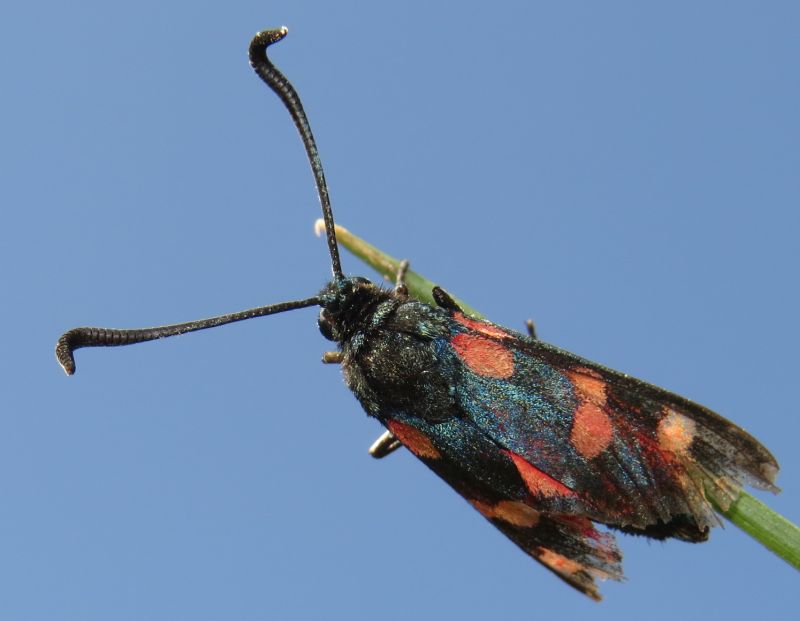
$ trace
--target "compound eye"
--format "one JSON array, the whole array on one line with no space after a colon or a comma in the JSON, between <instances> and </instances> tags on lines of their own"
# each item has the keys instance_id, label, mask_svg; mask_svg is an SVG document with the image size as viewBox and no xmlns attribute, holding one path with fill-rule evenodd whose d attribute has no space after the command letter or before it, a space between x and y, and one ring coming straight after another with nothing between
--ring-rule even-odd
<instances>
[{"instance_id":1,"label":"compound eye","mask_svg":"<svg viewBox=\"0 0 800 621\"><path fill-rule=\"evenodd\" d=\"M319 314L318 321L318 327L322 336L326 339L330 341L335 341L333 333L333 326L328 315L327 311L325 309L321 309Z\"/></svg>"}]
</instances>

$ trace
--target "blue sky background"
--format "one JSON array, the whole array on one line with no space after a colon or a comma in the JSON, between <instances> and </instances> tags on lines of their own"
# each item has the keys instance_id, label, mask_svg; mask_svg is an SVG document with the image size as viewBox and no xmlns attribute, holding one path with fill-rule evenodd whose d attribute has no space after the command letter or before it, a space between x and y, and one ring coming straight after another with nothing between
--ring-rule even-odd
<instances>
[{"instance_id":1,"label":"blue sky background","mask_svg":"<svg viewBox=\"0 0 800 621\"><path fill-rule=\"evenodd\" d=\"M782 495L765 500L793 520L800 519L798 226L800 8L796 2L458 2L44 2L5 6L0 22L2 219L0 253L4 286L0 439L0 618L7 620L509 619L686 619L791 618L798 573L733 527L716 530L708 544L655 543L621 536L628 582L603 586L607 600L599 606L573 592L517 550L407 452L374 462L365 451L379 431L344 387L338 369L318 363L325 348L311 309L129 349L79 351L77 376L65 378L51 354L58 334L75 325L139 326L181 321L314 294L330 274L325 245L311 234L318 205L303 151L287 114L247 65L246 48L256 30L285 23L292 32L271 55L299 89L317 135L339 222L400 257L501 323L516 328L533 316L543 339L703 402L748 429L773 451L782 465ZM368 272L345 254L347 272Z\"/></svg>"}]
</instances>

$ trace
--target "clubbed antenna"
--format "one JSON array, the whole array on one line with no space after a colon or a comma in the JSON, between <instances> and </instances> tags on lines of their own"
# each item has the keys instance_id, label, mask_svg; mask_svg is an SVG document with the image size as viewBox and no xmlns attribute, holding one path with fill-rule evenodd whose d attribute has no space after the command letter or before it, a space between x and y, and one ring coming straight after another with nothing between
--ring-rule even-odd
<instances>
[{"instance_id":1,"label":"clubbed antenna","mask_svg":"<svg viewBox=\"0 0 800 621\"><path fill-rule=\"evenodd\" d=\"M315 180L324 219L328 246L331 259L333 275L337 281L343 277L335 234L333 215L323 169L310 125L297 92L284 75L272 64L267 55L267 47L283 39L289 31L285 26L277 29L262 31L256 34L250 45L249 52L250 63L259 77L276 93L288 110L299 132L309 160Z\"/></svg>"},{"instance_id":2,"label":"clubbed antenna","mask_svg":"<svg viewBox=\"0 0 800 621\"><path fill-rule=\"evenodd\" d=\"M85 327L75 328L63 334L59 339L56 346L56 358L68 376L75 373L74 350L83 347L119 346L135 344L183 334L245 320L312 306L320 304L317 296L307 299L280 303L190 322L148 328L126 329L116 329L97 327Z\"/></svg>"},{"instance_id":3,"label":"clubbed antenna","mask_svg":"<svg viewBox=\"0 0 800 621\"><path fill-rule=\"evenodd\" d=\"M56 358L68 376L75 372L74 350L83 347L114 346L129 345L178 335L244 320L316 305L321 302L317 296L307 299L286 302L191 322L139 329L113 329L97 327L83 327L70 330L60 337L56 346ZM266 48L284 37L288 31L284 26L278 29L262 31L255 36L249 48L250 61L256 72L281 99L289 111L300 133L314 174L323 213L334 278L338 280L343 278L334 228L334 224L327 187L321 163L311 129L300 100L295 90L282 73L272 65L266 54Z\"/></svg>"}]
</instances>

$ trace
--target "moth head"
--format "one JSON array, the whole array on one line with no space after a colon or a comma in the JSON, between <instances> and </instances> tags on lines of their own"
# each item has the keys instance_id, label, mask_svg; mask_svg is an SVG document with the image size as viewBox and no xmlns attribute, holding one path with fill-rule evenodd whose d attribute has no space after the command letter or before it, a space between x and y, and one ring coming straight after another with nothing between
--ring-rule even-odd
<instances>
[{"instance_id":1,"label":"moth head","mask_svg":"<svg viewBox=\"0 0 800 621\"><path fill-rule=\"evenodd\" d=\"M318 327L323 337L331 341L341 342L346 339L350 331L347 327L357 325L358 320L362 319L372 302L378 298L383 290L367 279L362 277L352 277L331 281L318 296L321 308L318 318Z\"/></svg>"}]
</instances>

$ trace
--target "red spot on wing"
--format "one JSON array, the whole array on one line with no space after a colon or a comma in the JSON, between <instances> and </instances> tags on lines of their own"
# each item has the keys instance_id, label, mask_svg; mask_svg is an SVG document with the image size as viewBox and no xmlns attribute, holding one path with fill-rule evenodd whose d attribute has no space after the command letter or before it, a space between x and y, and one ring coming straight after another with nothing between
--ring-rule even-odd
<instances>
[{"instance_id":1,"label":"red spot on wing","mask_svg":"<svg viewBox=\"0 0 800 621\"><path fill-rule=\"evenodd\" d=\"M442 456L428 437L420 431L414 427L397 421L390 421L385 425L399 441L417 456L432 459L437 459Z\"/></svg>"},{"instance_id":2,"label":"red spot on wing","mask_svg":"<svg viewBox=\"0 0 800 621\"><path fill-rule=\"evenodd\" d=\"M573 445L581 455L588 459L594 458L606 449L613 440L613 429L611 421L606 413L599 407L593 403L583 402L578 407L574 414L573 426L570 438Z\"/></svg>"},{"instance_id":3,"label":"red spot on wing","mask_svg":"<svg viewBox=\"0 0 800 621\"><path fill-rule=\"evenodd\" d=\"M694 440L696 433L696 425L694 421L666 406L663 409L665 416L659 423L657 429L657 436L659 444L663 449L679 454L686 453Z\"/></svg>"},{"instance_id":4,"label":"red spot on wing","mask_svg":"<svg viewBox=\"0 0 800 621\"><path fill-rule=\"evenodd\" d=\"M528 505L520 501L508 500L503 500L493 504L483 502L473 499L467 499L483 516L489 519L497 519L516 526L529 528L535 526L539 523L540 513Z\"/></svg>"},{"instance_id":5,"label":"red spot on wing","mask_svg":"<svg viewBox=\"0 0 800 621\"><path fill-rule=\"evenodd\" d=\"M453 316L454 319L466 327L487 336L502 339L509 338L508 333L496 326L477 320L472 319L456 311Z\"/></svg>"},{"instance_id":6,"label":"red spot on wing","mask_svg":"<svg viewBox=\"0 0 800 621\"><path fill-rule=\"evenodd\" d=\"M511 458L526 486L532 494L548 497L559 496L573 496L574 492L564 485L552 477L532 465L520 456L510 451L504 451L505 454Z\"/></svg>"},{"instance_id":7,"label":"red spot on wing","mask_svg":"<svg viewBox=\"0 0 800 621\"><path fill-rule=\"evenodd\" d=\"M556 552L546 548L538 548L536 551L537 558L543 563L558 573L561 574L571 575L585 569L583 565L576 561L568 558Z\"/></svg>"},{"instance_id":8,"label":"red spot on wing","mask_svg":"<svg viewBox=\"0 0 800 621\"><path fill-rule=\"evenodd\" d=\"M585 368L577 368L571 371L566 371L565 374L570 380L579 398L592 402L598 405L605 405L607 399L606 388L606 382L595 371Z\"/></svg>"},{"instance_id":9,"label":"red spot on wing","mask_svg":"<svg viewBox=\"0 0 800 621\"><path fill-rule=\"evenodd\" d=\"M466 333L455 335L451 342L458 355L472 371L479 375L501 379L510 378L514 371L513 353L502 345L485 337Z\"/></svg>"}]
</instances>

